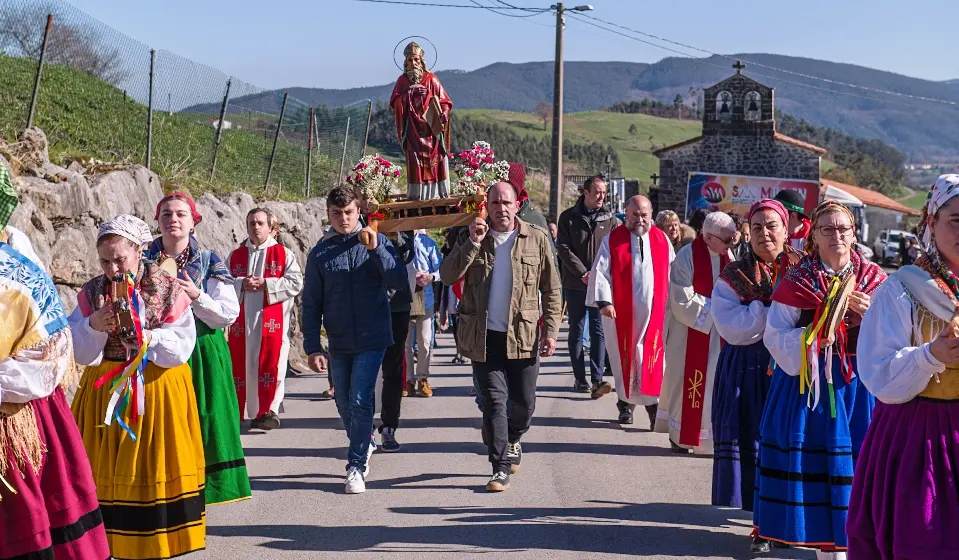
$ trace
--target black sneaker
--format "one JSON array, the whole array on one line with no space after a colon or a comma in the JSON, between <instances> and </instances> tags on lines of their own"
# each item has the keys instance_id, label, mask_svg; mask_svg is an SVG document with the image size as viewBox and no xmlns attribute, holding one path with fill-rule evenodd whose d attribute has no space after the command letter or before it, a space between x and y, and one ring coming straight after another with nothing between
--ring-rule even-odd
<instances>
[{"instance_id":1,"label":"black sneaker","mask_svg":"<svg viewBox=\"0 0 959 560\"><path fill-rule=\"evenodd\" d=\"M587 381L583 380L575 380L573 387L574 392L581 393L590 393L590 386Z\"/></svg>"},{"instance_id":2,"label":"black sneaker","mask_svg":"<svg viewBox=\"0 0 959 560\"><path fill-rule=\"evenodd\" d=\"M627 403L623 401L617 401L617 407L619 411L618 423L622 425L629 425L633 424L633 407Z\"/></svg>"},{"instance_id":3,"label":"black sneaker","mask_svg":"<svg viewBox=\"0 0 959 560\"><path fill-rule=\"evenodd\" d=\"M250 424L250 428L253 429L262 429L262 417L260 418L255 418L251 420Z\"/></svg>"},{"instance_id":4,"label":"black sneaker","mask_svg":"<svg viewBox=\"0 0 959 560\"><path fill-rule=\"evenodd\" d=\"M382 438L382 443L377 447L385 452L395 452L400 450L400 445L395 438L395 431L393 428L385 427L381 430Z\"/></svg>"},{"instance_id":5,"label":"black sneaker","mask_svg":"<svg viewBox=\"0 0 959 560\"><path fill-rule=\"evenodd\" d=\"M486 485L486 492L501 492L509 488L509 474L505 472L495 472Z\"/></svg>"},{"instance_id":6,"label":"black sneaker","mask_svg":"<svg viewBox=\"0 0 959 560\"><path fill-rule=\"evenodd\" d=\"M603 396L612 392L612 387L610 383L603 381L599 383L594 383L591 389L591 398L595 400L600 398Z\"/></svg>"},{"instance_id":7,"label":"black sneaker","mask_svg":"<svg viewBox=\"0 0 959 560\"><path fill-rule=\"evenodd\" d=\"M753 537L750 546L750 552L753 554L765 554L771 551L770 541L759 537Z\"/></svg>"},{"instance_id":8,"label":"black sneaker","mask_svg":"<svg viewBox=\"0 0 959 560\"><path fill-rule=\"evenodd\" d=\"M670 440L670 450L675 453L684 455L692 453L692 450L681 446Z\"/></svg>"},{"instance_id":9,"label":"black sneaker","mask_svg":"<svg viewBox=\"0 0 959 560\"><path fill-rule=\"evenodd\" d=\"M277 414L271 411L263 415L260 420L259 428L263 430L267 431L279 428L281 424L280 420Z\"/></svg>"},{"instance_id":10,"label":"black sneaker","mask_svg":"<svg viewBox=\"0 0 959 560\"><path fill-rule=\"evenodd\" d=\"M520 443L509 443L507 447L507 457L511 464L510 471L512 475L518 472L521 463L522 455L522 449Z\"/></svg>"}]
</instances>

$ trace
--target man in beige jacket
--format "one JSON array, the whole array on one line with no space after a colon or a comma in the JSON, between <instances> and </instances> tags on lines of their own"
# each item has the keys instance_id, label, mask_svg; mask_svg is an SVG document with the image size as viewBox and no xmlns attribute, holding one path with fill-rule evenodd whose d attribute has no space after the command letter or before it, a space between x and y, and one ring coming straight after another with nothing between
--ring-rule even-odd
<instances>
[{"instance_id":1,"label":"man in beige jacket","mask_svg":"<svg viewBox=\"0 0 959 560\"><path fill-rule=\"evenodd\" d=\"M474 378L485 402L483 409L483 426L494 474L486 487L487 491L499 492L509 487L509 475L518 471L522 453L519 439L528 431L534 409L539 356L548 357L555 351L561 311L561 289L548 232L516 217L519 207L516 187L507 182L493 184L488 194L489 224L478 217L440 267L441 280L449 286L465 276L462 299L459 306L458 346L461 353L472 360ZM512 404L507 418L507 400ZM542 333L539 327L542 308Z\"/></svg>"}]
</instances>

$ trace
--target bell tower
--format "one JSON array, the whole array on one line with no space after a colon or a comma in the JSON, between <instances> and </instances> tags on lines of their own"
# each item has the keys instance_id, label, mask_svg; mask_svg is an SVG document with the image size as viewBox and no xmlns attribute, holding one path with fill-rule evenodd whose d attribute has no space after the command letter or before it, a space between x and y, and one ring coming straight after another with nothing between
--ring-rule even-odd
<instances>
[{"instance_id":1,"label":"bell tower","mask_svg":"<svg viewBox=\"0 0 959 560\"><path fill-rule=\"evenodd\" d=\"M703 136L773 136L775 132L774 109L774 90L755 81L743 74L746 65L739 60L733 66L737 74L704 90Z\"/></svg>"}]
</instances>

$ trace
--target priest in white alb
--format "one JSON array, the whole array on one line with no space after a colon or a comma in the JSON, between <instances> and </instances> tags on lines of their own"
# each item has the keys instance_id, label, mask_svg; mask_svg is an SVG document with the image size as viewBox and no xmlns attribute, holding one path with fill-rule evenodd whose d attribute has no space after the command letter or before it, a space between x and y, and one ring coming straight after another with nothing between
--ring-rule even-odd
<instances>
[{"instance_id":1,"label":"priest in white alb","mask_svg":"<svg viewBox=\"0 0 959 560\"><path fill-rule=\"evenodd\" d=\"M251 418L251 428L267 430L278 428L280 424L278 413L284 396L290 344L289 335L294 298L303 288L303 274L293 252L277 242L274 237L278 231L278 220L270 210L255 208L248 213L246 221L249 238L229 256L229 264L241 306L240 315L228 331L228 337L241 419Z\"/></svg>"},{"instance_id":2,"label":"priest in white alb","mask_svg":"<svg viewBox=\"0 0 959 560\"><path fill-rule=\"evenodd\" d=\"M734 220L724 212L713 212L706 216L701 233L689 244L678 251L670 272L669 305L670 311L667 328L666 349L667 367L655 431L668 432L672 451L682 454L692 452L709 455L713 452L711 418L712 396L716 367L721 348L721 338L714 325L711 310L711 298L714 285L723 269L733 258L730 249L736 229Z\"/></svg>"},{"instance_id":3,"label":"priest in white alb","mask_svg":"<svg viewBox=\"0 0 959 560\"><path fill-rule=\"evenodd\" d=\"M675 257L672 246L664 232L653 225L651 202L644 196L634 196L627 202L625 223L615 228L602 242L590 275L587 294L587 305L600 307L606 346L618 396L619 423L633 424L633 410L637 404L644 406L649 416L651 429L655 420L664 371L664 333L670 265Z\"/></svg>"}]
</instances>

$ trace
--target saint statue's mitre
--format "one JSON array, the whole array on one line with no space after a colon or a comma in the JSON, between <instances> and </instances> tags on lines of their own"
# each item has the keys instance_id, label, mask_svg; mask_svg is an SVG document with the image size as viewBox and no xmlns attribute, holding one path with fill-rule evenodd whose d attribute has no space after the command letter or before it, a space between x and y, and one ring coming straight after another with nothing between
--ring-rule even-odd
<instances>
[{"instance_id":1,"label":"saint statue's mitre","mask_svg":"<svg viewBox=\"0 0 959 560\"><path fill-rule=\"evenodd\" d=\"M425 54L425 50L415 42L411 41L404 49L404 58L408 58L413 55L416 54L423 58Z\"/></svg>"}]
</instances>

